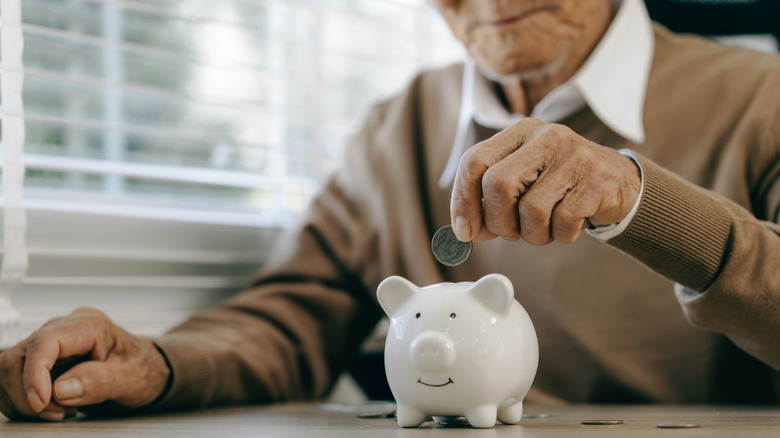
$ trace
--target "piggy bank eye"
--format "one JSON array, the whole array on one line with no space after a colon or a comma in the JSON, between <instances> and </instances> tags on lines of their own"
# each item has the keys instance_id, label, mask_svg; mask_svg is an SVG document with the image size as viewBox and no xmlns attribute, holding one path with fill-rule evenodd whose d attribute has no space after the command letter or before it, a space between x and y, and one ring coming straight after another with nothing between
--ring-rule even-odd
<instances>
[{"instance_id":1,"label":"piggy bank eye","mask_svg":"<svg viewBox=\"0 0 780 438\"><path fill-rule=\"evenodd\" d=\"M416 313L415 317L418 318L420 318L421 314L419 313L420 312Z\"/></svg>"},{"instance_id":2,"label":"piggy bank eye","mask_svg":"<svg viewBox=\"0 0 780 438\"><path fill-rule=\"evenodd\" d=\"M456 316L456 314L455 313L451 313L450 315L450 319L454 319Z\"/></svg>"}]
</instances>

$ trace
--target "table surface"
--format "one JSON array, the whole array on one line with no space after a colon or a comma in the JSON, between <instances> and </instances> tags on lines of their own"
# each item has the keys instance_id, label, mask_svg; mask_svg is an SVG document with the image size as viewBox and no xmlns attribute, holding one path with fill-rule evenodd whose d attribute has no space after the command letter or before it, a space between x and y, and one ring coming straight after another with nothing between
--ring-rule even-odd
<instances>
[{"instance_id":1,"label":"table surface","mask_svg":"<svg viewBox=\"0 0 780 438\"><path fill-rule=\"evenodd\" d=\"M400 428L393 418L358 418L359 413L387 410L388 404L375 403L366 405L302 404L238 407L183 413L116 419L93 419L81 416L63 423L31 423L9 422L0 415L0 437L97 436L189 437L187 438L221 436L225 438L246 437L367 437L375 438L388 437L520 437L674 437L780 437L780 407L680 406L659 405L621 406L596 406L590 405L548 406L526 405L526 414L541 413L550 415L543 418L525 418L520 425L497 425L490 429L476 429L466 426L446 427L429 420L418 428ZM660 429L656 424L672 422L697 423L701 427L690 429ZM582 420L623 419L623 425L582 425Z\"/></svg>"}]
</instances>

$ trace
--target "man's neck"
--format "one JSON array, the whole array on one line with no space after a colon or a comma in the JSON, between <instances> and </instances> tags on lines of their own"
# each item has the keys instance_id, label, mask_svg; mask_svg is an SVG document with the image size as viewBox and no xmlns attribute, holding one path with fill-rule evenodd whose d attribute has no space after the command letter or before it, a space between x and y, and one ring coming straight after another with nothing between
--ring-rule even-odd
<instances>
[{"instance_id":1,"label":"man's neck","mask_svg":"<svg viewBox=\"0 0 780 438\"><path fill-rule=\"evenodd\" d=\"M503 93L502 99L512 113L529 115L537 104L542 100L547 93L565 81L541 81L530 79L511 79L513 80L502 81L497 88ZM549 77L544 78L549 80Z\"/></svg>"},{"instance_id":2,"label":"man's neck","mask_svg":"<svg viewBox=\"0 0 780 438\"><path fill-rule=\"evenodd\" d=\"M615 11L611 9L602 18L602 28L590 45L583 45L587 48L579 51L575 50L568 54L566 61L559 66L555 66L547 71L529 75L520 74L515 78L509 77L501 79L496 90L504 93L502 99L510 112L515 113L529 115L540 101L552 90L569 80L580 68L603 36L615 15Z\"/></svg>"}]
</instances>

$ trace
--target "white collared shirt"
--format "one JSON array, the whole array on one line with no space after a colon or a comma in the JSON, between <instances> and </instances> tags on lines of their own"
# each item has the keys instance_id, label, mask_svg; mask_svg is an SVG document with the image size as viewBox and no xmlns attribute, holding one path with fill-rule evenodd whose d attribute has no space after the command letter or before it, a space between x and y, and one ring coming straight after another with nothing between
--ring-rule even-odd
<instances>
[{"instance_id":1,"label":"white collared shirt","mask_svg":"<svg viewBox=\"0 0 780 438\"><path fill-rule=\"evenodd\" d=\"M651 22L644 3L640 0L612 0L617 12L606 32L584 64L571 79L552 90L537 104L529 116L549 123L558 122L581 109L587 105L601 121L616 133L635 143L643 143L645 139L643 120L644 100L653 52L654 41ZM465 143L472 120L482 126L500 130L526 117L522 114L510 113L499 100L490 81L479 73L473 60L467 59L464 68L461 105L457 130L451 154L439 181L440 188L447 188L454 178L460 158L467 147ZM620 223L591 233L604 240L618 235L628 224L633 217L642 195L642 190L631 213Z\"/></svg>"}]
</instances>

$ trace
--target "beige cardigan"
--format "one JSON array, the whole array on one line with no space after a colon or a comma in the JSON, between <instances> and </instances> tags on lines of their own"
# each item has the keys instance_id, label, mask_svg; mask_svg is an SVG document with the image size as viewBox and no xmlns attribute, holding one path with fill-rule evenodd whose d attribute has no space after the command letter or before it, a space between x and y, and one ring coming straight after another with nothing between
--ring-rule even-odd
<instances>
[{"instance_id":1,"label":"beige cardigan","mask_svg":"<svg viewBox=\"0 0 780 438\"><path fill-rule=\"evenodd\" d=\"M639 156L645 172L645 191L637 214L623 234L605 243L584 235L574 243L539 247L500 239L475 244L471 259L458 267L446 267L433 260L429 245L433 231L449 222L450 190L436 187L452 146L458 111L462 65L420 74L401 95L375 106L344 152L344 161L293 230L287 232L253 287L217 308L200 314L157 341L173 368L172 388L159 404L163 407L190 407L249 401L265 402L320 397L330 389L334 379L382 315L375 301L376 285L389 275L402 275L420 286L443 281L474 281L493 271L507 275L515 286L517 298L535 323L540 343L539 372L527 400L549 402L751 402L777 402L780 395L775 368L780 368L780 193L780 57L724 47L704 39L675 35L655 26L655 54L649 80L644 118L647 141L634 145L613 133L586 108L562 122L583 136L606 146L631 148ZM471 142L476 142L495 132L475 125Z\"/></svg>"}]
</instances>

